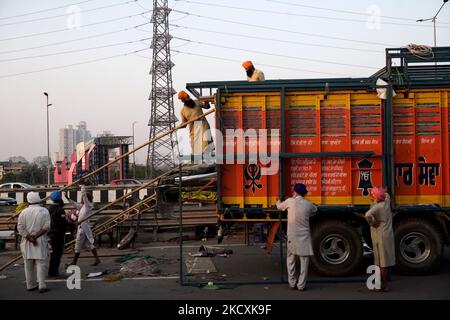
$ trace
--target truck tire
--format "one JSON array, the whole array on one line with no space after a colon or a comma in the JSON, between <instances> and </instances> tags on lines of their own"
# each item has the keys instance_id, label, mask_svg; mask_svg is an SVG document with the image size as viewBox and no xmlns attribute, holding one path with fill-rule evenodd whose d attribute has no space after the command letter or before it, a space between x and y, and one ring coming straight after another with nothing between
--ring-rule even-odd
<instances>
[{"instance_id":1,"label":"truck tire","mask_svg":"<svg viewBox=\"0 0 450 320\"><path fill-rule=\"evenodd\" d=\"M355 273L360 267L363 256L363 245L360 237L354 228L345 222L337 220L331 220L319 224L313 228L312 236L314 255L311 260L313 269L320 274L326 276L346 276Z\"/></svg>"},{"instance_id":2,"label":"truck tire","mask_svg":"<svg viewBox=\"0 0 450 320\"><path fill-rule=\"evenodd\" d=\"M413 218L401 221L396 223L394 234L395 234L396 254L396 269L399 273L407 275L422 275L436 272L440 267L444 248L442 235L438 229L431 223L426 220Z\"/></svg>"}]
</instances>

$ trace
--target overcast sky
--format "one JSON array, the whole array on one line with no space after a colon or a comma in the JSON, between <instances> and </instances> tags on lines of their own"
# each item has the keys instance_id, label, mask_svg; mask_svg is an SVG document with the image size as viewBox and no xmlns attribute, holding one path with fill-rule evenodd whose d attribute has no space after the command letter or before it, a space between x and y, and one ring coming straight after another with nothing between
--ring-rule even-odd
<instances>
[{"instance_id":1,"label":"overcast sky","mask_svg":"<svg viewBox=\"0 0 450 320\"><path fill-rule=\"evenodd\" d=\"M0 161L20 154L30 160L39 155L46 155L46 112L44 90L50 94L50 146L52 156L58 149L58 128L84 120L94 135L107 129L117 135L131 135L133 121L139 121L135 126L136 145L147 141L149 129L147 125L150 113L149 93L152 81L149 74L151 50L142 51L136 54L131 52L149 48L149 41L144 39L151 37L152 24L134 27L148 22L149 14L138 16L152 7L154 1L100 0L0 0ZM265 73L267 79L289 79L350 76L369 76L384 66L384 48L402 46L412 43L432 45L433 41L432 23L416 23L416 19L433 17L443 0L350 1L248 0L214 0L170 1L168 5L175 10L170 14L173 56L173 84L176 91L183 89L186 83L213 80L242 80L246 78L240 62L250 60ZM446 5L438 17L438 45L450 46L450 4ZM185 137L181 147L185 152L189 152L187 133L183 130L179 134ZM146 150L137 155L137 162L144 163L146 159ZM74 64L80 65L33 73L29 72ZM86 64L82 63L118 55L122 56ZM176 115L180 114L180 104L175 98ZM93 50L84 49L107 46Z\"/></svg>"}]
</instances>

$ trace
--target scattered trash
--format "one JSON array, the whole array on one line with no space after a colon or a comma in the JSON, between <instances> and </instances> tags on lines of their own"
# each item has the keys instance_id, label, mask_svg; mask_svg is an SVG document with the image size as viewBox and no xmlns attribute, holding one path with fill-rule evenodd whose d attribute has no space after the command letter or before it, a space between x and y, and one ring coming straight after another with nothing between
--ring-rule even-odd
<instances>
[{"instance_id":1,"label":"scattered trash","mask_svg":"<svg viewBox=\"0 0 450 320\"><path fill-rule=\"evenodd\" d=\"M263 280L266 281L270 280L270 278L268 277L263 277Z\"/></svg>"},{"instance_id":2,"label":"scattered trash","mask_svg":"<svg viewBox=\"0 0 450 320\"><path fill-rule=\"evenodd\" d=\"M227 277L227 275L226 274L222 274L221 277Z\"/></svg>"},{"instance_id":3,"label":"scattered trash","mask_svg":"<svg viewBox=\"0 0 450 320\"><path fill-rule=\"evenodd\" d=\"M197 253L193 253L195 254L189 253L189 256L194 257L207 257L207 256L206 252L201 252Z\"/></svg>"},{"instance_id":4,"label":"scattered trash","mask_svg":"<svg viewBox=\"0 0 450 320\"><path fill-rule=\"evenodd\" d=\"M208 284L204 286L203 285L203 289L211 290L215 290L219 289L219 287L213 284L215 283L211 282L208 282Z\"/></svg>"},{"instance_id":5,"label":"scattered trash","mask_svg":"<svg viewBox=\"0 0 450 320\"><path fill-rule=\"evenodd\" d=\"M187 268L187 274L192 275L198 274L202 274L217 273L217 270L211 258L200 257L196 257L196 258L189 260L185 261Z\"/></svg>"},{"instance_id":6,"label":"scattered trash","mask_svg":"<svg viewBox=\"0 0 450 320\"><path fill-rule=\"evenodd\" d=\"M87 278L93 278L98 277L104 274L104 272L96 272L92 273L89 273L87 276Z\"/></svg>"},{"instance_id":7,"label":"scattered trash","mask_svg":"<svg viewBox=\"0 0 450 320\"><path fill-rule=\"evenodd\" d=\"M137 234L136 235L136 231L134 228L130 228L129 232L120 242L117 246L118 249L121 250L128 248L131 244L135 238Z\"/></svg>"},{"instance_id":8,"label":"scattered trash","mask_svg":"<svg viewBox=\"0 0 450 320\"><path fill-rule=\"evenodd\" d=\"M223 257L224 255L228 255L233 253L233 251L231 250L217 247L201 245L199 249L199 252L204 254L201 256L205 256L212 257L210 256L220 255Z\"/></svg>"},{"instance_id":9,"label":"scattered trash","mask_svg":"<svg viewBox=\"0 0 450 320\"><path fill-rule=\"evenodd\" d=\"M125 278L125 276L119 273L115 274L110 274L103 277L103 280L109 282L119 281Z\"/></svg>"},{"instance_id":10,"label":"scattered trash","mask_svg":"<svg viewBox=\"0 0 450 320\"><path fill-rule=\"evenodd\" d=\"M120 272L122 275L129 276L143 275L144 276L153 276L161 273L161 270L156 267L155 264L158 263L154 260L150 260L150 258L140 257L129 260L125 262L121 265Z\"/></svg>"},{"instance_id":11,"label":"scattered trash","mask_svg":"<svg viewBox=\"0 0 450 320\"><path fill-rule=\"evenodd\" d=\"M20 264L15 264L12 266L16 267L20 266Z\"/></svg>"},{"instance_id":12,"label":"scattered trash","mask_svg":"<svg viewBox=\"0 0 450 320\"><path fill-rule=\"evenodd\" d=\"M6 275L0 275L0 280L4 280L8 278L7 277Z\"/></svg>"}]
</instances>

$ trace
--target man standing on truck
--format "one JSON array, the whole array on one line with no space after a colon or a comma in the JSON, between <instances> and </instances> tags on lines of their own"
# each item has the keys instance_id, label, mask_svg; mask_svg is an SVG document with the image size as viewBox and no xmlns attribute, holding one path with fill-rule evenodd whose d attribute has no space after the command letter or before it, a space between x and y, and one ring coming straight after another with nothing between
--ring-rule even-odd
<instances>
[{"instance_id":1,"label":"man standing on truck","mask_svg":"<svg viewBox=\"0 0 450 320\"><path fill-rule=\"evenodd\" d=\"M294 186L293 196L282 203L279 199L276 204L279 210L288 210L287 237L287 261L288 281L291 289L297 289L301 291L305 290L307 276L310 256L314 255L312 245L309 218L317 213L317 207L312 203L304 198L308 191L304 184L299 183ZM297 267L300 261L300 268Z\"/></svg>"},{"instance_id":2,"label":"man standing on truck","mask_svg":"<svg viewBox=\"0 0 450 320\"><path fill-rule=\"evenodd\" d=\"M265 77L263 72L255 68L252 62L253 61L245 61L242 65L245 70L247 75L247 79L249 82L264 81L265 81Z\"/></svg>"},{"instance_id":3,"label":"man standing on truck","mask_svg":"<svg viewBox=\"0 0 450 320\"><path fill-rule=\"evenodd\" d=\"M366 212L365 217L371 227L371 235L373 247L374 259L374 264L380 267L381 279L381 291L390 291L388 286L389 268L395 265L395 248L394 235L392 223L392 214L390 197L384 188L374 187L371 191L370 197L372 198L373 204L370 209Z\"/></svg>"},{"instance_id":4,"label":"man standing on truck","mask_svg":"<svg viewBox=\"0 0 450 320\"><path fill-rule=\"evenodd\" d=\"M193 156L201 156L208 148L212 152L214 148L213 145L213 141L208 121L204 118L189 124L190 142ZM191 99L189 95L184 91L180 91L178 94L178 99L182 101L184 105L181 111L181 118L182 124L192 120L204 114L202 109L209 109L210 107L209 103Z\"/></svg>"}]
</instances>

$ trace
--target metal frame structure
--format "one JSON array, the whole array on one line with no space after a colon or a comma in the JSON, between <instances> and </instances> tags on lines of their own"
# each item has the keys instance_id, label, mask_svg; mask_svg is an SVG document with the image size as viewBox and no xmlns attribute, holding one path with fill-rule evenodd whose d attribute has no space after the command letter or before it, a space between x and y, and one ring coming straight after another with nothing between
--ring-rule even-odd
<instances>
[{"instance_id":1,"label":"metal frame structure","mask_svg":"<svg viewBox=\"0 0 450 320\"><path fill-rule=\"evenodd\" d=\"M153 13L151 21L153 24L153 36L151 48L153 49L152 64L150 73L152 77L152 87L149 99L151 102L151 112L148 124L150 128L149 133L149 140L150 140L162 133L173 129L177 120L174 113L174 107L173 96L175 92L172 86L172 69L174 65L171 60L170 47L171 37L169 33L169 18L170 10L168 6L168 0L153 0ZM149 145L147 160L147 174L150 178L154 177L158 168L170 168L174 166L174 156L173 151L177 143L176 135L171 135L159 140L153 144Z\"/></svg>"},{"instance_id":2,"label":"metal frame structure","mask_svg":"<svg viewBox=\"0 0 450 320\"><path fill-rule=\"evenodd\" d=\"M89 157L89 171L92 171L100 167L109 162L109 150L119 148L119 153L120 155L128 153L129 149L129 145L133 145L132 137L126 136L107 136L101 137L94 138L92 143L96 145L92 153L93 157ZM110 177L108 169L104 169L89 179L94 184L106 184L110 182ZM119 161L120 175L120 179L124 179L129 177L129 157L125 157ZM82 172L79 167L76 172ZM78 166L82 165L78 162Z\"/></svg>"},{"instance_id":3,"label":"metal frame structure","mask_svg":"<svg viewBox=\"0 0 450 320\"><path fill-rule=\"evenodd\" d=\"M334 78L312 79L271 80L259 82L237 81L188 83L186 87L194 96L199 97L205 89L211 91L216 90L217 112L217 124L220 129L221 93L280 92L281 133L281 137L285 137L285 121L284 117L285 99L285 93L295 91L322 91L327 92L341 90L365 90L372 93L377 89L383 88L387 89L387 98L382 104L383 128L383 144L384 148L382 158L383 185L386 185L394 199L394 171L393 154L394 146L391 138L393 131L393 99L392 95L393 89L434 88L441 86L450 86L450 47L432 48L433 54L429 57L424 58L412 53L406 48L386 48L386 67L369 77L365 78ZM343 156L347 157L364 156L371 157L373 152L369 150L365 152L342 152L294 153L286 153L285 142L283 138L281 142L280 167L282 173L279 178L281 196L286 196L284 175L285 169L284 160L293 157L336 157ZM226 221L240 221L244 220L257 222L270 221L278 221L277 217L269 219L270 214L277 214L277 210L257 208L224 208L219 202L218 209L219 213L233 212L240 215L246 212L263 213L263 218L249 219L244 215L244 219L226 219ZM350 207L346 206L332 206L334 210L350 211L357 214L364 212L368 207L363 205ZM219 165L217 169L218 185L218 198L220 200L221 178ZM387 85L377 85L376 81L380 78L387 80ZM429 210L438 211L444 208L429 206ZM320 205L319 210L327 211L331 208ZM399 206L399 211L412 209ZM402 82L398 78L399 73L402 77ZM395 62L399 62L399 66L394 66Z\"/></svg>"},{"instance_id":4,"label":"metal frame structure","mask_svg":"<svg viewBox=\"0 0 450 320\"><path fill-rule=\"evenodd\" d=\"M179 281L182 286L199 286L206 285L205 281L186 281L185 272L183 248L183 203L181 195L183 190L182 181L182 165L180 162L179 167L179 233L180 244L179 249ZM281 213L279 216L280 226L278 230L278 235L280 239L280 280L268 281L256 281L252 282L246 281L226 281L213 282L217 285L238 285L261 284L280 284L285 283L284 270L283 241L282 234L283 234ZM218 187L218 197L220 197L219 194L220 190ZM220 106L216 106L217 110ZM217 171L218 176L220 171Z\"/></svg>"},{"instance_id":5,"label":"metal frame structure","mask_svg":"<svg viewBox=\"0 0 450 320\"><path fill-rule=\"evenodd\" d=\"M450 46L441 48L433 48L433 56L426 60L411 53L406 48L392 49L386 49L386 67L370 77L364 78L311 79L305 80L272 80L260 82L235 81L190 83L185 86L196 98L202 96L204 90L209 90L210 95L215 89L216 97L217 127L221 128L221 113L222 93L280 92L281 137L285 137L285 97L287 92L296 91L322 91L326 92L338 90L364 90L371 92L381 88L387 89L387 99L382 103L383 131L383 148L382 162L383 182L388 188L394 199L394 147L392 139L393 129L393 87L402 89L417 88L429 88L450 85ZM286 221L286 214L274 209L250 208L223 208L221 201L221 176L220 165L217 165L217 190L219 202L216 208L224 221L247 222L265 222ZM335 157L344 156L348 157L361 156L372 157L374 152L325 152L302 154L304 153L286 153L285 139L281 139L281 143L279 187L281 197L286 196L285 183L285 160L291 157ZM349 212L356 214L364 212L369 207L363 206L320 206L319 211L326 212L330 210L336 211ZM182 228L182 203L180 199L180 284L185 285L199 285L203 283L185 283L183 269ZM365 279L354 278L336 280L313 280L309 282L356 282L365 281ZM443 208L431 206L420 206L420 210L424 211L435 212L450 208ZM220 282L217 284L265 284L269 282L250 282ZM226 212L241 214L240 218L224 219ZM262 218L247 218L246 212L262 213ZM387 85L377 85L376 81L380 78L387 80ZM283 265L283 245L281 241L280 246L281 267ZM283 269L281 269L281 279L271 283L284 283ZM414 210L414 208L399 206L397 210ZM398 58L401 64L396 68L393 64ZM277 232L282 233L281 227ZM180 183L180 193L182 188Z\"/></svg>"},{"instance_id":6,"label":"metal frame structure","mask_svg":"<svg viewBox=\"0 0 450 320\"><path fill-rule=\"evenodd\" d=\"M376 78L340 78L336 79L282 80L272 80L261 82L233 81L225 82L211 82L191 83L186 85L187 89L198 97L204 89L209 89L213 88L217 89L217 98L216 113L220 115L221 109L221 93L248 92L280 92L281 137L285 137L285 96L287 92L298 91L323 91L328 92L338 90L361 90L374 91L378 88L389 88L392 93L392 85L382 86L376 86ZM225 218L226 221L271 222L280 220L286 221L286 213L281 213L276 209L223 207L219 202L218 211L223 217L229 212L233 218ZM285 160L294 157L353 157L363 156L372 157L373 151L369 150L362 152L328 152L306 153L287 153L284 139L281 140L280 167L279 184L281 192L280 197L286 197L285 182ZM392 141L386 141L386 137L384 143L385 148L383 156L383 182L389 185L387 181L393 181L393 173ZM384 117L391 119L392 115L391 106L392 95L389 100L385 104L383 110ZM220 167L219 164L217 168L218 184L218 199L220 199L221 182ZM364 212L368 208L365 206L354 206L354 211L358 213ZM387 130L393 131L385 125L383 128L385 138L387 135ZM248 218L246 214L248 212L252 213L256 218ZM349 210L348 206L342 206L341 210ZM220 117L217 115L218 127L220 127ZM328 209L321 205L320 210L326 210Z\"/></svg>"}]
</instances>

